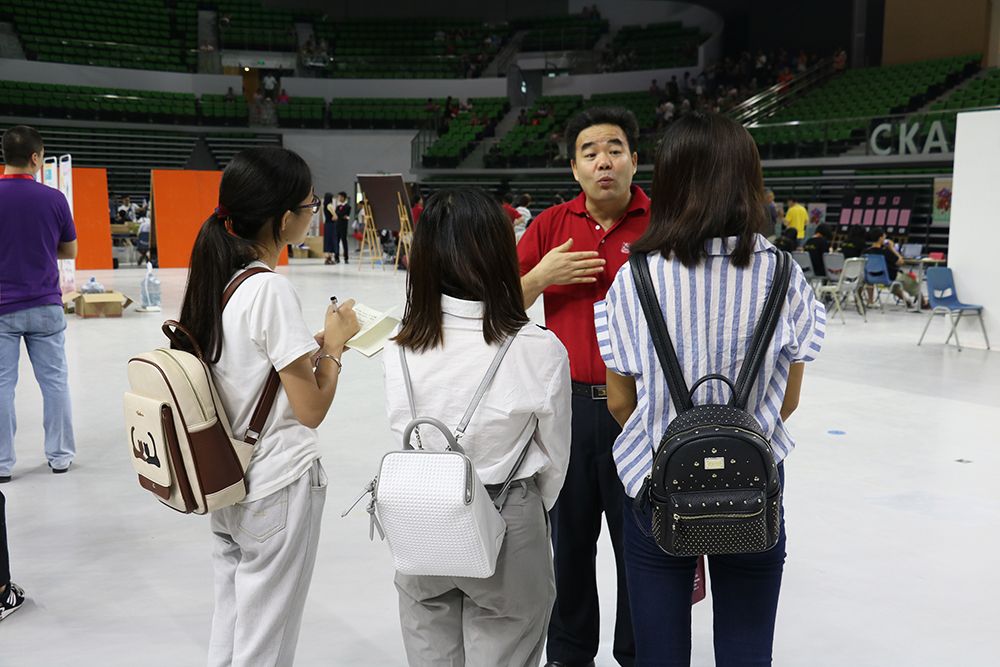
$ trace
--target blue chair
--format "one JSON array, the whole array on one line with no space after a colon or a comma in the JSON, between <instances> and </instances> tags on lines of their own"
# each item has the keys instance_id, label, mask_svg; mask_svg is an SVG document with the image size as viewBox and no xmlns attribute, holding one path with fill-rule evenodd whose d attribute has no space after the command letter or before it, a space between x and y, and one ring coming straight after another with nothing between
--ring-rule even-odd
<instances>
[{"instance_id":1,"label":"blue chair","mask_svg":"<svg viewBox=\"0 0 1000 667\"><path fill-rule=\"evenodd\" d=\"M927 269L926 274L929 300L932 310L918 343L920 345L933 318L939 314L951 316L951 327L945 344L946 346L954 335L958 351L962 350L958 336L957 327L964 313L973 313L977 315L982 329L987 349L991 349L982 316L983 306L974 304L965 304L958 299L951 268L934 267Z\"/></svg>"},{"instance_id":2,"label":"blue chair","mask_svg":"<svg viewBox=\"0 0 1000 667\"><path fill-rule=\"evenodd\" d=\"M875 301L879 309L883 310L881 296L884 290L888 289L898 300L903 293L902 283L889 277L890 276L885 256L878 253L866 253L862 255L865 259L865 283L874 287L876 291L875 296ZM894 288L899 292L894 292Z\"/></svg>"}]
</instances>

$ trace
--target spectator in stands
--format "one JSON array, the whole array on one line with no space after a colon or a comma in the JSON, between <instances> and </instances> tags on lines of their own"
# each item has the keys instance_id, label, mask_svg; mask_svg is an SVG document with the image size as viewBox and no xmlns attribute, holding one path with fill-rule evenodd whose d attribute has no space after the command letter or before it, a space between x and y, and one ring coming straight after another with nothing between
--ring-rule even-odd
<instances>
[{"instance_id":1,"label":"spectator in stands","mask_svg":"<svg viewBox=\"0 0 1000 667\"><path fill-rule=\"evenodd\" d=\"M290 100L289 96L285 89L281 89L281 90L277 98L277 104L288 104Z\"/></svg>"},{"instance_id":2,"label":"spectator in stands","mask_svg":"<svg viewBox=\"0 0 1000 667\"><path fill-rule=\"evenodd\" d=\"M660 88L656 79L653 79L648 90L649 93L654 99L659 100L663 92L661 88Z\"/></svg>"},{"instance_id":3,"label":"spectator in stands","mask_svg":"<svg viewBox=\"0 0 1000 667\"><path fill-rule=\"evenodd\" d=\"M335 224L336 216L336 209L334 203L333 193L327 192L324 194L323 205L324 224L323 229L323 249L325 256L325 264L330 265L335 264L333 257L333 253L337 251L338 241Z\"/></svg>"},{"instance_id":4,"label":"spectator in stands","mask_svg":"<svg viewBox=\"0 0 1000 667\"><path fill-rule=\"evenodd\" d=\"M336 222L335 220L337 244L334 249L334 264L339 263L340 259L339 255L338 248L342 247L344 256L344 263L349 264L348 249L349 244L348 235L349 220L351 212L351 206L346 192L340 191L337 196L337 201L335 206Z\"/></svg>"},{"instance_id":5,"label":"spectator in stands","mask_svg":"<svg viewBox=\"0 0 1000 667\"><path fill-rule=\"evenodd\" d=\"M0 491L0 622L16 611L23 605L26 596L24 590L19 586L11 581L9 556L6 527L5 510L6 503L4 494Z\"/></svg>"},{"instance_id":6,"label":"spectator in stands","mask_svg":"<svg viewBox=\"0 0 1000 667\"><path fill-rule=\"evenodd\" d=\"M425 106L425 111L430 112L435 112L439 110L439 107L432 97L428 97Z\"/></svg>"},{"instance_id":7,"label":"spectator in stands","mask_svg":"<svg viewBox=\"0 0 1000 667\"><path fill-rule=\"evenodd\" d=\"M834 55L833 68L835 72L842 72L847 67L847 56L846 51L842 48L838 47Z\"/></svg>"},{"instance_id":8,"label":"spectator in stands","mask_svg":"<svg viewBox=\"0 0 1000 667\"><path fill-rule=\"evenodd\" d=\"M789 198L788 203L788 208L786 212L785 219L788 226L794 228L800 241L805 238L805 226L809 219L809 215L804 206L797 202L795 198Z\"/></svg>"},{"instance_id":9,"label":"spectator in stands","mask_svg":"<svg viewBox=\"0 0 1000 667\"><path fill-rule=\"evenodd\" d=\"M887 239L884 230L879 228L871 228L866 235L870 246L863 251L864 255L874 254L884 256L887 268L889 280L897 282L891 287L891 293L905 303L909 309L916 310L921 298L920 287L915 278L905 271L900 270L904 263L904 259L897 249L892 241ZM872 291L869 287L869 301L872 297Z\"/></svg>"},{"instance_id":10,"label":"spectator in stands","mask_svg":"<svg viewBox=\"0 0 1000 667\"><path fill-rule=\"evenodd\" d=\"M794 228L788 227L782 233L775 241L775 247L786 252L791 252L798 249L797 233Z\"/></svg>"},{"instance_id":11,"label":"spectator in stands","mask_svg":"<svg viewBox=\"0 0 1000 667\"><path fill-rule=\"evenodd\" d=\"M667 85L666 90L667 99L676 103L679 99L679 87L676 75L672 75L670 80Z\"/></svg>"},{"instance_id":12,"label":"spectator in stands","mask_svg":"<svg viewBox=\"0 0 1000 667\"><path fill-rule=\"evenodd\" d=\"M126 225L129 223L128 214L125 209L118 209L117 211L116 218L113 222L116 224L122 224Z\"/></svg>"},{"instance_id":13,"label":"spectator in stands","mask_svg":"<svg viewBox=\"0 0 1000 667\"><path fill-rule=\"evenodd\" d=\"M844 255L846 260L848 258L860 257L866 246L866 232L864 227L860 225L854 225L849 227L845 241L841 245L840 250Z\"/></svg>"},{"instance_id":14,"label":"spectator in stands","mask_svg":"<svg viewBox=\"0 0 1000 667\"><path fill-rule=\"evenodd\" d=\"M224 102L236 102L236 95L234 91L233 87L229 86L227 92L224 97Z\"/></svg>"},{"instance_id":15,"label":"spectator in stands","mask_svg":"<svg viewBox=\"0 0 1000 667\"><path fill-rule=\"evenodd\" d=\"M620 430L606 407L606 368L597 351L593 303L603 298L607 286L627 260L629 247L645 230L649 221L649 199L639 187L632 184L638 161L639 126L633 114L621 108L587 108L569 120L565 133L572 171L583 192L571 201L539 213L518 244L526 308L544 294L546 325L559 337L569 352L573 390L572 454L566 482L551 515L557 597L550 622L547 657L552 665L590 665L599 647L599 604L596 581L595 552L602 516L606 519L617 562L617 612L613 654L623 666L634 663L634 645L621 547L622 528L626 498L610 451Z\"/></svg>"},{"instance_id":16,"label":"spectator in stands","mask_svg":"<svg viewBox=\"0 0 1000 667\"><path fill-rule=\"evenodd\" d=\"M267 98L274 99L276 92L278 89L278 81L272 72L268 72L262 80L262 82L264 93Z\"/></svg>"},{"instance_id":17,"label":"spectator in stands","mask_svg":"<svg viewBox=\"0 0 1000 667\"><path fill-rule=\"evenodd\" d=\"M15 461L14 441L16 424L14 400L22 338L42 394L45 456L53 473L66 473L76 455L65 345L65 321L57 260L76 258L77 238L74 222L66 198L57 190L36 182L34 178L43 165L45 152L42 137L34 128L20 125L8 129L2 136L4 172L0 179L0 289L0 483L10 482Z\"/></svg>"},{"instance_id":18,"label":"spectator in stands","mask_svg":"<svg viewBox=\"0 0 1000 667\"><path fill-rule=\"evenodd\" d=\"M821 224L816 227L813 236L806 241L803 247L804 250L809 253L815 277L822 278L826 277L824 261L824 254L830 251L830 243L831 231L829 226L825 224Z\"/></svg>"}]
</instances>

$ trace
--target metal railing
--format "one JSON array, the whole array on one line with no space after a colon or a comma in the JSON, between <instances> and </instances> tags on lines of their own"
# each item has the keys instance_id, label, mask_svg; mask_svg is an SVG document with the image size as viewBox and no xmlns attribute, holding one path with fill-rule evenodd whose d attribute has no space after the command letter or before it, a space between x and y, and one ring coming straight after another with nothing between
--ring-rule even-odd
<instances>
[{"instance_id":1,"label":"metal railing","mask_svg":"<svg viewBox=\"0 0 1000 667\"><path fill-rule=\"evenodd\" d=\"M753 123L770 115L780 107L785 105L793 98L798 97L830 79L835 74L832 59L825 59L817 63L806 71L787 82L776 84L753 95L732 109L728 113L732 118L745 125Z\"/></svg>"}]
</instances>

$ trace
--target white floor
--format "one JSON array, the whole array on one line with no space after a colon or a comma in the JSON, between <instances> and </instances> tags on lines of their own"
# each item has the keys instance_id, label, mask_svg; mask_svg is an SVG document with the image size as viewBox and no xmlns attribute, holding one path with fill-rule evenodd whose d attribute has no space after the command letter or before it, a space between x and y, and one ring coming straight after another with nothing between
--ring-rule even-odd
<instances>
[{"instance_id":1,"label":"white floor","mask_svg":"<svg viewBox=\"0 0 1000 667\"><path fill-rule=\"evenodd\" d=\"M775 664L812 667L987 666L998 662L1000 503L996 492L1000 457L1000 355L942 346L945 325L938 319L923 347L915 346L925 316L891 311L871 314L867 325L851 312L846 326L832 322L822 357L807 369L801 406L790 422L799 445L787 463L788 560L777 626ZM161 344L160 321L177 312L185 278L183 270L162 270L164 314L127 312L122 319L69 320L68 345L79 457L68 475L50 475L42 452L41 397L24 354L17 400L19 460L13 482L4 486L14 578L31 596L25 608L0 625L0 667L158 666L197 665L204 662L212 604L207 518L173 514L139 489L129 463L120 414L128 356ZM321 431L330 486L319 557L298 652L297 665L395 666L404 664L388 551L383 544L368 542L366 513L338 516L375 471L381 454L391 446L382 406L381 361L348 354L340 391ZM306 316L319 329L328 296L354 297L378 309L402 304L405 274L304 260L287 270L302 296ZM613 567L608 542L601 542L599 560L605 612L598 665L611 666ZM695 606L693 665L711 665L711 601ZM137 295L141 270L95 273L106 286Z\"/></svg>"}]
</instances>

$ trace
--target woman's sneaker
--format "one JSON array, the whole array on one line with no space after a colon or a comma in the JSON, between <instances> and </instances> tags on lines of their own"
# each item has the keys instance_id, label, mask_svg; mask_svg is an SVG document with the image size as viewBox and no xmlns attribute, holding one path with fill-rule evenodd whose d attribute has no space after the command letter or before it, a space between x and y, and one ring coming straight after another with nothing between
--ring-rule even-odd
<instances>
[{"instance_id":1,"label":"woman's sneaker","mask_svg":"<svg viewBox=\"0 0 1000 667\"><path fill-rule=\"evenodd\" d=\"M0 622L22 606L25 600L25 591L19 586L11 582L8 586L6 591L0 594Z\"/></svg>"}]
</instances>

